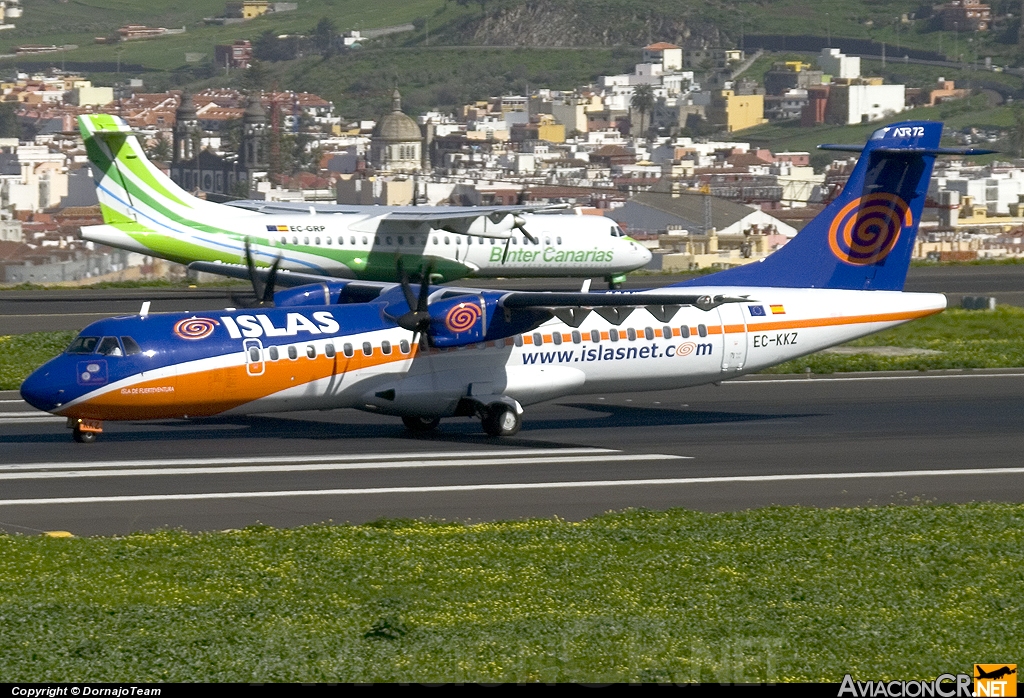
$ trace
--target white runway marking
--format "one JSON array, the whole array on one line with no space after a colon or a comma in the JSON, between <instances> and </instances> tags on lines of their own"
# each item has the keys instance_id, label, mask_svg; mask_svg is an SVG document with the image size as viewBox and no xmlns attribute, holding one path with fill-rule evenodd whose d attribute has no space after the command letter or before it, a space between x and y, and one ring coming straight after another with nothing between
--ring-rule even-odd
<instances>
[{"instance_id":1,"label":"white runway marking","mask_svg":"<svg viewBox=\"0 0 1024 698\"><path fill-rule=\"evenodd\" d=\"M200 458L149 459L86 462L82 463L55 462L21 463L0 465L0 472L15 470L37 470L103 468L154 468L163 466L238 465L259 464L321 462L365 462L396 460L430 460L434 459L523 456L537 457L551 455L600 454L621 453L613 449L597 448L544 448L540 449L514 449L498 450L409 452L341 455L327 454L300 456L260 456Z\"/></svg>"},{"instance_id":2,"label":"white runway marking","mask_svg":"<svg viewBox=\"0 0 1024 698\"><path fill-rule=\"evenodd\" d=\"M592 454L575 456L519 457L503 456L495 458L428 460L416 462L367 463L335 462L319 462L285 465L263 465L216 467L156 468L36 471L28 472L0 472L0 480L67 479L80 478L233 474L362 470L403 469L508 465L520 465L574 463L621 462L682 459L693 458L686 456L655 454L621 454L601 455Z\"/></svg>"},{"instance_id":3,"label":"white runway marking","mask_svg":"<svg viewBox=\"0 0 1024 698\"><path fill-rule=\"evenodd\" d=\"M617 480L429 486L268 491L258 492L214 492L210 493L74 497L0 500L0 506L21 505L112 503L200 500L229 499L258 499L292 497L391 494L424 494L446 492L464 492L553 489L572 489L635 486L652 486L729 483L755 483L812 480L833 480L941 476L1024 474L1024 468L1004 468L840 473L815 473L783 475Z\"/></svg>"},{"instance_id":4,"label":"white runway marking","mask_svg":"<svg viewBox=\"0 0 1024 698\"><path fill-rule=\"evenodd\" d=\"M921 380L980 378L998 378L1013 377L1024 378L1024 372L1018 373L949 374L922 374L891 376L857 376L821 377L817 375L809 379L786 377L779 375L772 377L766 376L762 378L747 378L728 381L723 381L722 384L732 386L753 383L768 383L806 385L823 382L874 381Z\"/></svg>"}]
</instances>

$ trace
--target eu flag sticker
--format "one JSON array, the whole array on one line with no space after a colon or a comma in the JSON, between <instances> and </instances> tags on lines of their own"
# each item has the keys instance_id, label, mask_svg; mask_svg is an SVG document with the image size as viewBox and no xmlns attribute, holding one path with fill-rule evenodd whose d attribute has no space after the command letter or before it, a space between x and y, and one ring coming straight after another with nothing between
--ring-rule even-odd
<instances>
[{"instance_id":1,"label":"eu flag sticker","mask_svg":"<svg viewBox=\"0 0 1024 698\"><path fill-rule=\"evenodd\" d=\"M747 307L751 317L766 317L766 312L763 306L759 305L752 305Z\"/></svg>"},{"instance_id":2,"label":"eu flag sticker","mask_svg":"<svg viewBox=\"0 0 1024 698\"><path fill-rule=\"evenodd\" d=\"M269 232L277 232L277 226L275 225L267 225L265 229Z\"/></svg>"}]
</instances>

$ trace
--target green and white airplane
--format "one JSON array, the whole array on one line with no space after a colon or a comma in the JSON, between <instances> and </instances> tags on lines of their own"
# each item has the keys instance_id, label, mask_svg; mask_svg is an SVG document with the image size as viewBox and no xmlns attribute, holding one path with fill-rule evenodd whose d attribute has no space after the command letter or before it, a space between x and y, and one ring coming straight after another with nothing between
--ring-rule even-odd
<instances>
[{"instance_id":1,"label":"green and white airplane","mask_svg":"<svg viewBox=\"0 0 1024 698\"><path fill-rule=\"evenodd\" d=\"M436 282L468 277L603 276L613 285L622 281L626 272L646 265L652 253L629 237L610 219L594 216L536 212L538 208L525 206L441 207L312 206L251 201L228 206L200 199L183 190L148 160L137 138L125 122L114 115L80 115L79 125L93 170L104 225L82 227L83 239L195 266L207 272L225 264L224 273L247 263L247 247L256 266L344 278L383 281L397 281L398 268L431 269L431 279Z\"/></svg>"}]
</instances>

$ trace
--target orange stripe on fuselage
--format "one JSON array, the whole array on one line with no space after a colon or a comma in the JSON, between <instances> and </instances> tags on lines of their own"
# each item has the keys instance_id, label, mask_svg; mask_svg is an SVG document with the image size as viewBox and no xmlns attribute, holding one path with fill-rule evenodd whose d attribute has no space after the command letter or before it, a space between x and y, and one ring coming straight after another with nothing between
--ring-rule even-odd
<instances>
[{"instance_id":1,"label":"orange stripe on fuselage","mask_svg":"<svg viewBox=\"0 0 1024 698\"><path fill-rule=\"evenodd\" d=\"M249 375L246 364L200 370L181 375L145 381L109 391L60 411L62 415L95 419L140 420L187 416L211 416L294 387L333 376L342 377L347 373L413 359L419 347L413 346L410 354L402 354L394 347L390 355L383 354L379 346L374 346L372 356L366 356L358 349L351 359L339 353L330 358L319 352L314 360L302 355L295 360L285 358L264 362L264 372L260 375Z\"/></svg>"},{"instance_id":2,"label":"orange stripe on fuselage","mask_svg":"<svg viewBox=\"0 0 1024 698\"><path fill-rule=\"evenodd\" d=\"M746 328L750 331L793 329L804 329L812 327L821 327L896 321L917 319L941 312L941 308L927 310L872 314L866 315L779 321L753 324L749 322Z\"/></svg>"}]
</instances>

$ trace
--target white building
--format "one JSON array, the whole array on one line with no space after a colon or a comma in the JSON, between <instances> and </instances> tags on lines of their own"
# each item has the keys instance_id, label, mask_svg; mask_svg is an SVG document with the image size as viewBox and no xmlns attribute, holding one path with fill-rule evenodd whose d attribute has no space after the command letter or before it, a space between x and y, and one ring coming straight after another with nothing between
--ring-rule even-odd
<instances>
[{"instance_id":1,"label":"white building","mask_svg":"<svg viewBox=\"0 0 1024 698\"><path fill-rule=\"evenodd\" d=\"M830 75L834 78L857 78L861 76L861 72L860 57L852 57L844 55L839 49L833 48L824 48L818 58L818 63L824 73Z\"/></svg>"},{"instance_id":2,"label":"white building","mask_svg":"<svg viewBox=\"0 0 1024 698\"><path fill-rule=\"evenodd\" d=\"M669 72L682 70L683 66L683 52L681 47L665 42L659 42L644 47L642 56L642 60L646 63L655 63L660 64L665 72Z\"/></svg>"},{"instance_id":3,"label":"white building","mask_svg":"<svg viewBox=\"0 0 1024 698\"><path fill-rule=\"evenodd\" d=\"M1017 169L1008 173L976 178L961 177L934 177L929 191L936 199L938 191L954 191L959 193L961 201L964 196L971 196L976 206L984 206L988 214L992 215L996 214L1009 215L1009 205L1018 203L1020 197L1024 192L1024 172Z\"/></svg>"},{"instance_id":4,"label":"white building","mask_svg":"<svg viewBox=\"0 0 1024 698\"><path fill-rule=\"evenodd\" d=\"M58 205L62 198L68 195L68 178L65 155L61 153L52 153L44 146L22 145L12 154L0 154L0 205L14 209L38 212Z\"/></svg>"},{"instance_id":5,"label":"white building","mask_svg":"<svg viewBox=\"0 0 1024 698\"><path fill-rule=\"evenodd\" d=\"M827 107L826 122L836 124L855 124L872 122L905 110L905 85L886 85L852 84L850 85L832 85Z\"/></svg>"}]
</instances>

